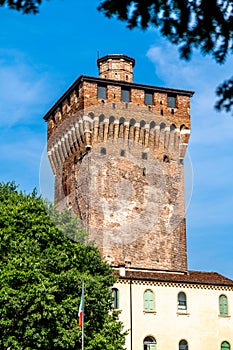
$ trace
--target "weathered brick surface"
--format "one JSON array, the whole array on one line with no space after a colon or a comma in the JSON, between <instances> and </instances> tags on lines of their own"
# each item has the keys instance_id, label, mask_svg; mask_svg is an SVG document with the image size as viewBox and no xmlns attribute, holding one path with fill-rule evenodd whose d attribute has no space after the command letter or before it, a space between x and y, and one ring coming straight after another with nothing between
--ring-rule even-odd
<instances>
[{"instance_id":1,"label":"weathered brick surface","mask_svg":"<svg viewBox=\"0 0 233 350\"><path fill-rule=\"evenodd\" d=\"M125 81L132 82L133 80L133 72L134 60L131 58L127 56L123 55L108 55L104 57L97 60L97 64L99 68L99 74L100 78L104 79L108 79Z\"/></svg>"},{"instance_id":2,"label":"weathered brick surface","mask_svg":"<svg viewBox=\"0 0 233 350\"><path fill-rule=\"evenodd\" d=\"M55 176L55 201L59 206L72 208L84 223L89 232L89 240L94 240L107 260L114 266L124 265L141 268L187 271L186 254L186 239L183 168L182 162L189 138L190 120L189 110L191 92L176 91L176 108L172 109L167 106L167 96L170 90L155 88L153 99L154 104L150 106L144 105L144 94L147 88L136 84L130 84L130 102L121 102L121 82L106 81L107 100L97 99L98 80L84 78L72 92L60 103L60 107L52 111L48 118L48 153Z\"/></svg>"}]
</instances>

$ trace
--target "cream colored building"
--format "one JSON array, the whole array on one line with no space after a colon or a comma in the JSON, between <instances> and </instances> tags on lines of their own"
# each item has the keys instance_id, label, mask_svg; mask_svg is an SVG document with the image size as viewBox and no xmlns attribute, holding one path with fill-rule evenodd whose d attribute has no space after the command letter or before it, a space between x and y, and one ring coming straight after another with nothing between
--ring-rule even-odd
<instances>
[{"instance_id":1,"label":"cream colored building","mask_svg":"<svg viewBox=\"0 0 233 350\"><path fill-rule=\"evenodd\" d=\"M115 307L119 310L119 319L124 322L125 328L129 332L127 338L126 344L127 350L183 350L208 350L212 349L219 350L227 350L232 349L233 343L233 281L226 278L217 273L211 272L204 272L190 271L185 274L179 273L139 271L126 270L122 268L118 271L120 276L119 281L115 284L113 293L116 299Z\"/></svg>"}]
</instances>

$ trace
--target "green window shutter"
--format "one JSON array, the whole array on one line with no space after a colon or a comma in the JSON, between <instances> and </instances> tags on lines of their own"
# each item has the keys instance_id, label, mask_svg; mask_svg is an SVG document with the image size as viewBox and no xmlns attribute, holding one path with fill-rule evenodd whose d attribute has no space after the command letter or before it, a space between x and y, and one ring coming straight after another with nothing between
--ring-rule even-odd
<instances>
[{"instance_id":1,"label":"green window shutter","mask_svg":"<svg viewBox=\"0 0 233 350\"><path fill-rule=\"evenodd\" d=\"M230 344L228 342L224 341L225 342L222 342L221 346L221 350L230 350Z\"/></svg>"},{"instance_id":2,"label":"green window shutter","mask_svg":"<svg viewBox=\"0 0 233 350\"><path fill-rule=\"evenodd\" d=\"M226 315L224 316L228 315L228 301L226 296L225 295L221 295L219 298L219 311L220 315Z\"/></svg>"},{"instance_id":3,"label":"green window shutter","mask_svg":"<svg viewBox=\"0 0 233 350\"><path fill-rule=\"evenodd\" d=\"M117 290L116 293L116 308L119 309L119 290Z\"/></svg>"},{"instance_id":4,"label":"green window shutter","mask_svg":"<svg viewBox=\"0 0 233 350\"><path fill-rule=\"evenodd\" d=\"M228 303L226 295L225 298L223 300L223 307L224 315L228 315Z\"/></svg>"},{"instance_id":5,"label":"green window shutter","mask_svg":"<svg viewBox=\"0 0 233 350\"><path fill-rule=\"evenodd\" d=\"M154 293L150 290L146 290L144 293L144 310L149 311L153 311L154 309Z\"/></svg>"},{"instance_id":6,"label":"green window shutter","mask_svg":"<svg viewBox=\"0 0 233 350\"><path fill-rule=\"evenodd\" d=\"M156 350L156 344L150 344L149 347L150 350Z\"/></svg>"}]
</instances>

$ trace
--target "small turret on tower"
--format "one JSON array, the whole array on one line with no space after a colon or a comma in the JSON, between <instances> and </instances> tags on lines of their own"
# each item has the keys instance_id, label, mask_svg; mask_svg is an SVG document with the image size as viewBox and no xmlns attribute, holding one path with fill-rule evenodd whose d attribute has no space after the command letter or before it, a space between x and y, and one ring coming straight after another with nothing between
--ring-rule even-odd
<instances>
[{"instance_id":1,"label":"small turret on tower","mask_svg":"<svg viewBox=\"0 0 233 350\"><path fill-rule=\"evenodd\" d=\"M118 80L122 81L133 82L133 68L135 64L135 60L132 58L128 56L121 54L111 54L100 58L97 60L97 64L99 69L99 77L103 79Z\"/></svg>"}]
</instances>

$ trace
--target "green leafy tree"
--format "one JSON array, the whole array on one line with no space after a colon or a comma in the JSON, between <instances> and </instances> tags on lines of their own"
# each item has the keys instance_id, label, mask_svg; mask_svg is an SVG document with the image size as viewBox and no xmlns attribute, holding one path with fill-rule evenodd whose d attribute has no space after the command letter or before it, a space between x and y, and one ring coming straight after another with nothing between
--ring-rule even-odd
<instances>
[{"instance_id":1,"label":"green leafy tree","mask_svg":"<svg viewBox=\"0 0 233 350\"><path fill-rule=\"evenodd\" d=\"M103 261L99 252L95 247L81 244L70 239L58 230L47 213L42 199L37 197L36 192L29 194L19 192L13 183L0 184L0 253L1 257L0 274L0 348L4 350L69 349L81 349L81 330L78 324L78 309L80 300L82 279L85 281L85 350L119 350L124 349L124 334L122 330L122 326L112 308L111 296L109 291L115 280L109 265ZM66 225L69 220L66 212ZM83 238L83 233L81 233L81 241Z\"/></svg>"}]
</instances>

